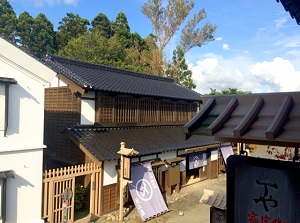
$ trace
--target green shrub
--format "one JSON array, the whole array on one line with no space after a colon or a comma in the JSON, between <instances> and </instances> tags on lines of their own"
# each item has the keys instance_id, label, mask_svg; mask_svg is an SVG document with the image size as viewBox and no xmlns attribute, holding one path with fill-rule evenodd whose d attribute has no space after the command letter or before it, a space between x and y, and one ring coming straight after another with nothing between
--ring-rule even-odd
<instances>
[{"instance_id":1,"label":"green shrub","mask_svg":"<svg viewBox=\"0 0 300 223\"><path fill-rule=\"evenodd\" d=\"M84 202L86 190L83 185L82 185L78 183L75 186L75 191L74 206L75 210L79 210L83 208L84 204Z\"/></svg>"}]
</instances>

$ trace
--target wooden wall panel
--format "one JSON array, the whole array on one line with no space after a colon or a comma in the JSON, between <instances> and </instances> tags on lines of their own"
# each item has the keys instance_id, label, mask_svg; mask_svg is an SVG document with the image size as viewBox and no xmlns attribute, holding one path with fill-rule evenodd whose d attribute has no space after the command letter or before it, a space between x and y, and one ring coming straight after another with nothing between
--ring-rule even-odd
<instances>
[{"instance_id":1,"label":"wooden wall panel","mask_svg":"<svg viewBox=\"0 0 300 223\"><path fill-rule=\"evenodd\" d=\"M102 210L101 214L109 213L110 212L118 209L118 189L117 184L111 184L113 185L108 185L103 187L102 199Z\"/></svg>"}]
</instances>

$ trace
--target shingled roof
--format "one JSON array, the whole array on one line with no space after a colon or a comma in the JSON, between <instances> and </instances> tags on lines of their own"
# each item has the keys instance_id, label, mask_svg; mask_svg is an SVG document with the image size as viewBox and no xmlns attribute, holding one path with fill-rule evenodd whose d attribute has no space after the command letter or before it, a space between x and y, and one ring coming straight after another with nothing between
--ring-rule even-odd
<instances>
[{"instance_id":1,"label":"shingled roof","mask_svg":"<svg viewBox=\"0 0 300 223\"><path fill-rule=\"evenodd\" d=\"M167 126L145 127L133 127L111 128L105 128L90 126L71 126L64 131L71 139L79 142L95 157L99 160L102 161L114 159L118 159L120 157L117 153L120 148L120 143L125 142L127 148L133 148L139 152L139 155L147 155L170 151L178 149L186 149L211 145L216 145L217 148L222 142L214 139L214 137L208 136L193 136L188 140L186 140L184 132L182 130L182 126Z\"/></svg>"},{"instance_id":2,"label":"shingled roof","mask_svg":"<svg viewBox=\"0 0 300 223\"><path fill-rule=\"evenodd\" d=\"M54 56L44 61L56 72L65 76L81 87L89 90L100 91L104 92L125 94L156 97L174 99L184 100L201 101L200 94L177 83L171 78L161 77L139 73L123 69L85 62Z\"/></svg>"},{"instance_id":3,"label":"shingled roof","mask_svg":"<svg viewBox=\"0 0 300 223\"><path fill-rule=\"evenodd\" d=\"M267 145L273 145L289 147L295 147L300 148L300 92L281 92L279 93L270 93L239 95L234 95L212 96L203 98L204 102L204 106L183 128L185 132L188 136L193 135L206 135L215 136L217 139L232 142L249 143Z\"/></svg>"},{"instance_id":4,"label":"shingled roof","mask_svg":"<svg viewBox=\"0 0 300 223\"><path fill-rule=\"evenodd\" d=\"M294 17L298 25L300 25L300 1L298 0L276 0L277 2L281 2L286 11L288 11L293 19Z\"/></svg>"}]
</instances>

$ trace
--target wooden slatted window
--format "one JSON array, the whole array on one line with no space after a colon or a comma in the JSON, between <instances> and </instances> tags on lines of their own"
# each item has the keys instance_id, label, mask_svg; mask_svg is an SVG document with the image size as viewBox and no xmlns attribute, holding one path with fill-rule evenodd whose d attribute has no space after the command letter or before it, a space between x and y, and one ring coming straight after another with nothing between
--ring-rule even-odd
<instances>
[{"instance_id":1,"label":"wooden slatted window","mask_svg":"<svg viewBox=\"0 0 300 223\"><path fill-rule=\"evenodd\" d=\"M190 113L189 119L193 118L196 114L198 110L198 104L194 103L192 104L190 104L190 110L191 108Z\"/></svg>"},{"instance_id":2,"label":"wooden slatted window","mask_svg":"<svg viewBox=\"0 0 300 223\"><path fill-rule=\"evenodd\" d=\"M178 114L177 119L179 121L188 121L189 117L188 115L189 115L190 108L190 104L184 103L178 103L177 106L177 116Z\"/></svg>"},{"instance_id":3,"label":"wooden slatted window","mask_svg":"<svg viewBox=\"0 0 300 223\"><path fill-rule=\"evenodd\" d=\"M165 122L170 122L174 121L174 119L173 114L175 110L174 108L175 103L169 102L160 102L160 121Z\"/></svg>"},{"instance_id":4,"label":"wooden slatted window","mask_svg":"<svg viewBox=\"0 0 300 223\"><path fill-rule=\"evenodd\" d=\"M115 101L115 122L124 123L138 122L137 121L137 101L136 99L124 98L116 98Z\"/></svg>"},{"instance_id":5,"label":"wooden slatted window","mask_svg":"<svg viewBox=\"0 0 300 223\"><path fill-rule=\"evenodd\" d=\"M160 124L160 122L168 123L177 122L184 123L191 119L197 112L197 103L180 103L152 100L143 99L127 98L118 98L107 96L98 96L97 100L96 111L96 122L101 123L121 123Z\"/></svg>"},{"instance_id":6,"label":"wooden slatted window","mask_svg":"<svg viewBox=\"0 0 300 223\"><path fill-rule=\"evenodd\" d=\"M114 117L113 116L114 105L113 101L113 97L107 97L103 96L97 98L97 103L96 118L96 122L113 122Z\"/></svg>"},{"instance_id":7,"label":"wooden slatted window","mask_svg":"<svg viewBox=\"0 0 300 223\"><path fill-rule=\"evenodd\" d=\"M157 117L158 103L157 101L143 100L142 99L139 103L139 122L145 123L146 122L156 122L158 121Z\"/></svg>"}]
</instances>

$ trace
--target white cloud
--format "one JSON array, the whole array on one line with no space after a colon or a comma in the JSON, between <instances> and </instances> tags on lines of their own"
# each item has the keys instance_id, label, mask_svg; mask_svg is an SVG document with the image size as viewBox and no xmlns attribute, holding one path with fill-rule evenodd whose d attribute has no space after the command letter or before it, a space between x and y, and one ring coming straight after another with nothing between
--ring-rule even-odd
<instances>
[{"instance_id":1,"label":"white cloud","mask_svg":"<svg viewBox=\"0 0 300 223\"><path fill-rule=\"evenodd\" d=\"M203 60L199 60L196 65L188 64L193 73L193 79L197 86L196 91L203 94L210 92L210 88L215 89L219 91L224 89L235 88L245 91L252 91L253 93L262 92L295 91L300 90L300 71L296 71L294 67L290 61L278 57L271 61L266 61L254 63L247 58L234 58L230 60L226 60L223 58L215 55L211 55Z\"/></svg>"},{"instance_id":2,"label":"white cloud","mask_svg":"<svg viewBox=\"0 0 300 223\"><path fill-rule=\"evenodd\" d=\"M214 39L217 41L223 40L223 38L222 37L218 37Z\"/></svg>"},{"instance_id":3,"label":"white cloud","mask_svg":"<svg viewBox=\"0 0 300 223\"><path fill-rule=\"evenodd\" d=\"M73 5L73 6L77 5L77 4L79 0L29 0L29 2L30 2L36 7L41 7L45 5L46 4L51 6L55 5L64 4L69 5Z\"/></svg>"},{"instance_id":4,"label":"white cloud","mask_svg":"<svg viewBox=\"0 0 300 223\"><path fill-rule=\"evenodd\" d=\"M230 48L228 44L223 44L222 46L223 50L229 50Z\"/></svg>"},{"instance_id":5,"label":"white cloud","mask_svg":"<svg viewBox=\"0 0 300 223\"><path fill-rule=\"evenodd\" d=\"M285 17L275 20L275 25L277 29L281 28L285 27L284 26L288 21L287 17Z\"/></svg>"},{"instance_id":6,"label":"white cloud","mask_svg":"<svg viewBox=\"0 0 300 223\"><path fill-rule=\"evenodd\" d=\"M290 50L292 51L288 51L287 54L293 55L296 56L300 56L300 51L298 50Z\"/></svg>"},{"instance_id":7,"label":"white cloud","mask_svg":"<svg viewBox=\"0 0 300 223\"><path fill-rule=\"evenodd\" d=\"M252 75L256 76L258 81L261 83L265 83L270 85L271 86L276 86L277 89L278 87L278 91L286 92L287 91L295 91L300 90L300 71L296 71L292 63L288 60L283 59L278 57L277 57L272 61L268 62L266 61L257 63L252 66L251 65L250 71Z\"/></svg>"},{"instance_id":8,"label":"white cloud","mask_svg":"<svg viewBox=\"0 0 300 223\"><path fill-rule=\"evenodd\" d=\"M282 46L288 48L299 48L300 46L300 35L295 35L297 36L292 36L277 42L273 45L277 46Z\"/></svg>"}]
</instances>

